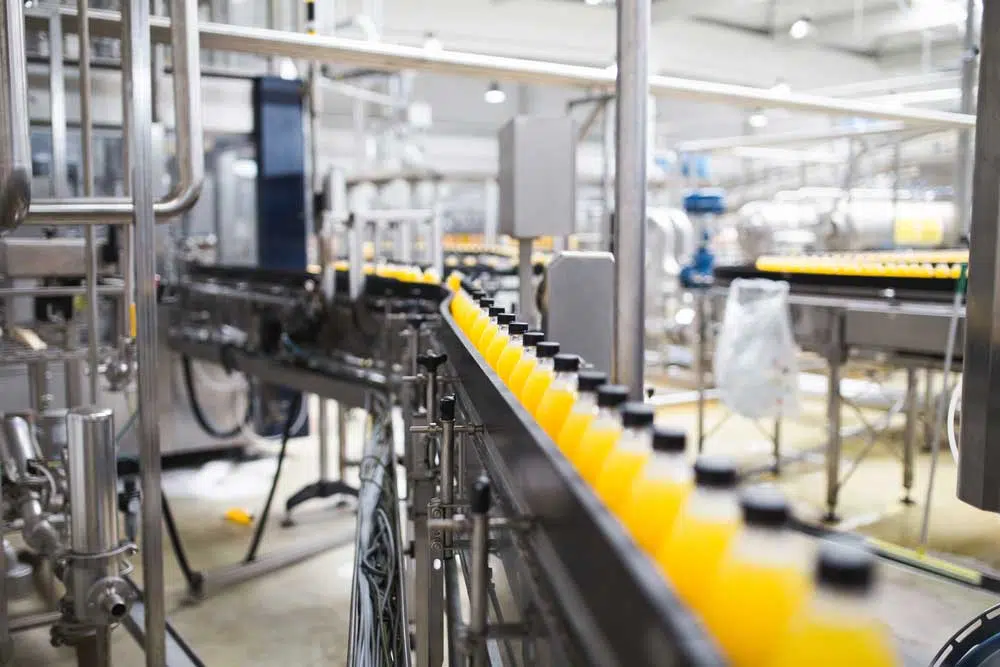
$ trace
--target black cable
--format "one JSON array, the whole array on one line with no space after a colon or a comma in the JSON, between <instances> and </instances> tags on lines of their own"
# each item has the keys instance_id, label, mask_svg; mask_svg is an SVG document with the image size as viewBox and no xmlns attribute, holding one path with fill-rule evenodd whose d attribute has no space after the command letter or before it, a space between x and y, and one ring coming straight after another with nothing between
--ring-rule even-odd
<instances>
[{"instance_id":1,"label":"black cable","mask_svg":"<svg viewBox=\"0 0 1000 667\"><path fill-rule=\"evenodd\" d=\"M243 563L249 563L255 560L257 552L275 495L293 426L296 416L302 408L302 393L296 393L288 408L282 434L281 444L277 462L277 466L267 498L259 520L256 524L254 534Z\"/></svg>"},{"instance_id":2,"label":"black cable","mask_svg":"<svg viewBox=\"0 0 1000 667\"><path fill-rule=\"evenodd\" d=\"M248 391L246 414L242 422L227 431L221 431L209 422L200 405L195 391L192 370L191 359L185 355L181 358L183 376L189 403L194 418L203 431L213 438L224 439L232 438L240 434L244 423L249 423L252 418L252 407L253 401Z\"/></svg>"},{"instance_id":3,"label":"black cable","mask_svg":"<svg viewBox=\"0 0 1000 667\"><path fill-rule=\"evenodd\" d=\"M200 591L203 581L203 576L200 572L196 572L191 568L165 493L161 492L163 517L174 554L191 593L197 595Z\"/></svg>"}]
</instances>

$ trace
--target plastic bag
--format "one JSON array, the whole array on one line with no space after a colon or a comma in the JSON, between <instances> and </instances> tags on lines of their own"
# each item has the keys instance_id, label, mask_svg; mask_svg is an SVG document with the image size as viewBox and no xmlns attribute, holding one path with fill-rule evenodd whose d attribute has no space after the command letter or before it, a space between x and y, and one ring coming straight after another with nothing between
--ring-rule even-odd
<instances>
[{"instance_id":1,"label":"plastic bag","mask_svg":"<svg viewBox=\"0 0 1000 667\"><path fill-rule=\"evenodd\" d=\"M724 404L735 413L752 418L772 417L797 413L799 409L797 351L792 332L788 303L789 286L787 282L758 279L737 279L731 284L720 334L717 340L714 361L715 381Z\"/></svg>"}]
</instances>

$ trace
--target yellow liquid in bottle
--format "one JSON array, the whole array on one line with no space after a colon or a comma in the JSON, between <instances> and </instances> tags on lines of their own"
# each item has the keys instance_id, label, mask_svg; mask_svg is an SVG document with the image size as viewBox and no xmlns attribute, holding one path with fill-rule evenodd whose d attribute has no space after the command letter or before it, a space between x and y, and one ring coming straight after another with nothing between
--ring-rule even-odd
<instances>
[{"instance_id":1,"label":"yellow liquid in bottle","mask_svg":"<svg viewBox=\"0 0 1000 667\"><path fill-rule=\"evenodd\" d=\"M537 409L542 398L554 378L554 372L551 368L542 369L536 368L531 373L525 383L524 388L520 396L522 404L531 414L537 416Z\"/></svg>"},{"instance_id":2,"label":"yellow liquid in bottle","mask_svg":"<svg viewBox=\"0 0 1000 667\"><path fill-rule=\"evenodd\" d=\"M734 667L756 667L767 664L796 614L801 610L810 589L810 583L806 573L790 563L780 565L738 559L732 554L721 563L702 613L702 618L710 632ZM851 661L843 665L854 665Z\"/></svg>"},{"instance_id":3,"label":"yellow liquid in bottle","mask_svg":"<svg viewBox=\"0 0 1000 667\"><path fill-rule=\"evenodd\" d=\"M631 495L619 515L622 521L637 543L647 554L654 556L657 549L671 532L677 516L692 487L692 482L662 478L658 479L645 477L641 474L634 482Z\"/></svg>"},{"instance_id":4,"label":"yellow liquid in bottle","mask_svg":"<svg viewBox=\"0 0 1000 667\"><path fill-rule=\"evenodd\" d=\"M765 664L769 667L798 667L806 665L810 667L894 667L900 664L893 647L881 626L872 619L860 620L848 617L827 617L806 613L793 620L791 628L776 648L774 658Z\"/></svg>"},{"instance_id":5,"label":"yellow liquid in bottle","mask_svg":"<svg viewBox=\"0 0 1000 667\"><path fill-rule=\"evenodd\" d=\"M472 322L468 332L470 341L475 345L478 341L483 331L490 322L488 314L484 311L480 309L478 313Z\"/></svg>"},{"instance_id":6,"label":"yellow liquid in bottle","mask_svg":"<svg viewBox=\"0 0 1000 667\"><path fill-rule=\"evenodd\" d=\"M523 356L523 345L519 343L512 343L507 345L498 359L496 367L498 374L505 383L510 386L511 375L514 369Z\"/></svg>"},{"instance_id":7,"label":"yellow liquid in bottle","mask_svg":"<svg viewBox=\"0 0 1000 667\"><path fill-rule=\"evenodd\" d=\"M512 392L520 399L522 395L527 380L536 367L538 362L537 357L533 356L529 356L522 353L522 357L518 361L511 372L508 385Z\"/></svg>"},{"instance_id":8,"label":"yellow liquid in bottle","mask_svg":"<svg viewBox=\"0 0 1000 667\"><path fill-rule=\"evenodd\" d=\"M593 421L596 415L592 413L574 412L571 409L556 440L559 448L568 459L573 460L578 452L581 441L586 431Z\"/></svg>"},{"instance_id":9,"label":"yellow liquid in bottle","mask_svg":"<svg viewBox=\"0 0 1000 667\"><path fill-rule=\"evenodd\" d=\"M606 458L597 477L595 488L596 493L613 513L619 516L630 498L633 483L639 475L650 456L650 451L625 451L620 447L611 451Z\"/></svg>"},{"instance_id":10,"label":"yellow liquid in bottle","mask_svg":"<svg viewBox=\"0 0 1000 667\"><path fill-rule=\"evenodd\" d=\"M556 439L561 430L576 399L576 392L566 389L550 388L543 396L536 411L537 421L551 438Z\"/></svg>"},{"instance_id":11,"label":"yellow liquid in bottle","mask_svg":"<svg viewBox=\"0 0 1000 667\"><path fill-rule=\"evenodd\" d=\"M599 474L607 457L615 446L621 434L621 428L596 428L592 424L586 431L581 439L575 455L571 459L581 476L592 485L596 483Z\"/></svg>"},{"instance_id":12,"label":"yellow liquid in bottle","mask_svg":"<svg viewBox=\"0 0 1000 667\"><path fill-rule=\"evenodd\" d=\"M656 552L656 560L683 601L697 612L704 611L708 590L707 583L713 578L724 555L740 527L739 521L735 515L729 520L697 516L682 509L678 515L670 535Z\"/></svg>"},{"instance_id":13,"label":"yellow liquid in bottle","mask_svg":"<svg viewBox=\"0 0 1000 667\"><path fill-rule=\"evenodd\" d=\"M474 340L478 342L474 343L481 354L485 355L487 349L493 339L499 333L499 325L495 322L489 322L484 328L479 338Z\"/></svg>"},{"instance_id":14,"label":"yellow liquid in bottle","mask_svg":"<svg viewBox=\"0 0 1000 667\"><path fill-rule=\"evenodd\" d=\"M493 338L486 350L485 355L488 364L496 370L498 367L499 358L507 346L510 340L509 333L498 333Z\"/></svg>"}]
</instances>

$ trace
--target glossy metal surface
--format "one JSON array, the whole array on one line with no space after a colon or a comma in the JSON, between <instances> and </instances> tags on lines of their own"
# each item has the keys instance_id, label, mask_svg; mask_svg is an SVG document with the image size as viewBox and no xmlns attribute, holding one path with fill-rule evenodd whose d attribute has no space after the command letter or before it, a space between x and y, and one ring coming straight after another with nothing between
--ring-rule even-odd
<instances>
[{"instance_id":1,"label":"glossy metal surface","mask_svg":"<svg viewBox=\"0 0 1000 667\"><path fill-rule=\"evenodd\" d=\"M29 136L28 99L24 15L24 4L22 0L3 0L0 4L0 231L7 232L21 225L27 213L31 198L31 180L32 166Z\"/></svg>"},{"instance_id":2,"label":"glossy metal surface","mask_svg":"<svg viewBox=\"0 0 1000 667\"><path fill-rule=\"evenodd\" d=\"M646 196L648 149L647 128L648 124L650 0L620 0L617 4L618 30L616 120L616 166L615 179L616 223L614 227L615 280L614 347L611 372L615 382L628 386L631 400L642 400L644 391L645 314L644 299L635 295L645 295Z\"/></svg>"},{"instance_id":3,"label":"glossy metal surface","mask_svg":"<svg viewBox=\"0 0 1000 667\"><path fill-rule=\"evenodd\" d=\"M165 200L154 203L156 218L165 222L188 210L198 199L204 178L203 142L200 76L200 51L198 35L197 3L186 0L171 0L171 13L174 30L161 32L159 41L171 43L175 109L175 128L177 139L178 182L176 188ZM32 224L130 223L136 210L128 198L106 198L39 200L33 203L27 221ZM115 13L113 21L100 21L102 16L107 20L107 12L92 11L90 25L96 36L120 37L123 17ZM64 30L78 32L78 15L75 10L65 7L61 10ZM143 41L149 43L149 31L140 34ZM33 14L28 20L31 25L39 19ZM17 0L5 0L12 5ZM23 135L27 141L27 126Z\"/></svg>"},{"instance_id":4,"label":"glossy metal surface","mask_svg":"<svg viewBox=\"0 0 1000 667\"><path fill-rule=\"evenodd\" d=\"M382 69L435 72L541 85L612 89L616 76L602 67L592 67L451 51L432 52L419 46L414 47L325 36L316 36L251 27L204 22L198 28L202 49L228 51L311 60ZM975 119L968 115L937 111L894 107L864 102L801 94L776 92L769 89L656 75L650 78L651 93L658 95L679 97L707 102L737 104L754 108L785 108L794 111L907 122L914 125L957 129L975 126ZM91 25L95 35L116 36L117 12L94 10ZM152 23L154 41L165 42L168 38L170 20L157 17ZM76 13L73 9L63 8L64 30L75 31Z\"/></svg>"}]
</instances>

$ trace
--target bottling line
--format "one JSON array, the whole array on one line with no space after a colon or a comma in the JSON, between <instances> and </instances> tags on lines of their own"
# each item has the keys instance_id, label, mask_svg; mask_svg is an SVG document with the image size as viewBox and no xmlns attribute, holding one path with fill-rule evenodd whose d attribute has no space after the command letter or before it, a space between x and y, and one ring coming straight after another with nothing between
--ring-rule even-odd
<instances>
[{"instance_id":1,"label":"bottling line","mask_svg":"<svg viewBox=\"0 0 1000 667\"><path fill-rule=\"evenodd\" d=\"M965 371L959 497L986 510L998 511L990 453L997 201L996 71L1000 64L1000 6L984 4L979 115L921 110L677 78L648 72L650 0L618 0L618 73L599 68L362 42L338 37L199 21L194 0L169 0L169 16L151 16L149 3L124 0L121 13L78 5L31 8L19 0L0 1L0 220L5 328L0 361L24 370L11 384L28 388L19 409L4 408L0 441L4 535L0 566L0 664L11 664L16 631L49 626L53 644L74 646L80 667L111 665L110 631L122 625L143 647L147 667L205 664L167 621L162 523L196 599L343 545L346 537L322 527L316 538L260 559L256 554L276 492L273 485L244 562L200 573L187 563L161 484L162 456L178 433L160 425L178 354L195 418L208 432L192 363L247 377L230 441L248 421L281 435L277 483L289 438L301 432L306 394L320 397L318 479L285 501L285 519L306 499L356 497L348 665L760 665L756 651L776 651L779 665L798 664L822 643L778 634L778 616L797 613L820 624L822 612L787 601L811 584L768 583L755 630L736 637L731 600L699 600L702 568L722 561L727 542L760 539L787 558L802 556L785 501L767 490L745 496L740 520L734 465L708 456L683 469L684 502L723 508L722 543L711 558L693 528L680 548L627 515L619 481L600 470L626 431L638 453L622 470L626 487L684 449L684 434L655 429L646 396L647 306L671 321L681 292L681 257L698 252L695 224L675 210L650 215L647 203L647 94L854 117L978 134L970 250L965 256L764 256L751 265L694 272L695 334L672 336L706 346L711 303L736 279L763 278L789 283L798 344L822 355L829 365L827 510L834 518L841 484L841 366L852 355L871 353L908 369L902 484L909 500L916 432L916 369L938 364ZM519 116L500 131L496 230L517 243L509 250L446 247L441 205L376 209L348 203L343 175L320 170L315 91L324 62L386 69L445 72L598 90L605 95L588 124L614 103L615 168L602 185L616 201L605 250L554 250L543 262L534 252L537 239L571 235L576 214L575 127L571 119ZM158 226L193 208L206 181L200 81L201 49L301 59L312 63L306 83L262 77L254 84L257 141L259 197L262 221L251 262L187 238L192 251L218 250L220 262L189 261L160 275ZM32 186L25 29L50 33L52 78L62 80L61 34L79 34L83 196L38 197ZM95 197L89 91L92 37L121 39L127 196ZM816 599L846 597L859 631L869 632L873 565L862 549L809 542L818 573ZM153 48L165 42L172 50L176 185L154 202ZM588 417L613 421L614 431L593 472L561 443L561 425L588 391ZM992 609L956 635L936 665L953 665L1000 634ZM44 614L8 615L7 603L29 594L35 569L60 582L61 595ZM515 277L517 313L499 308L478 281L460 273ZM352 408L367 414L361 458L349 461L343 415ZM549 383L567 382L559 427L550 424ZM341 413L336 474L326 416L333 400ZM39 226L83 229L83 239L23 235ZM872 665L895 665L879 634L871 638ZM65 130L65 99L51 96L53 135ZM847 207L842 223L885 216ZM134 422L137 458L119 455ZM699 386L705 381L703 349L694 351ZM130 576L137 553L143 562L141 587ZM936 217L963 220L959 203ZM521 386L513 383L522 360L529 360ZM310 238L316 247L314 267L305 262ZM349 486L347 468L356 468L360 484ZM61 363L63 392L51 371Z\"/></svg>"}]
</instances>

